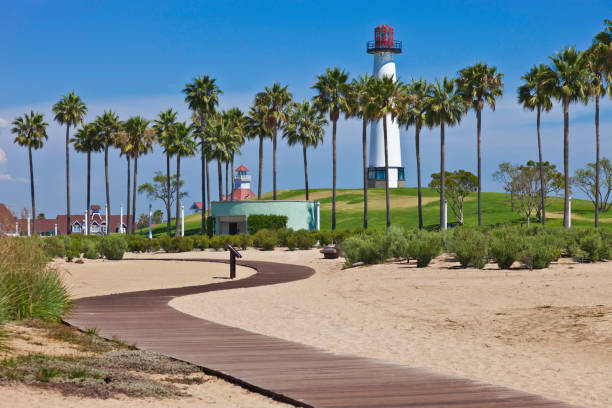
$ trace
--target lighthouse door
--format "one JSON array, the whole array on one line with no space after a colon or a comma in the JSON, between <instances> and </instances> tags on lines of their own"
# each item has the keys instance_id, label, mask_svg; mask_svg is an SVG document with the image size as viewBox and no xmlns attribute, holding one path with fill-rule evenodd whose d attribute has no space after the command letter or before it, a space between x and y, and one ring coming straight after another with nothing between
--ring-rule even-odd
<instances>
[{"instance_id":1,"label":"lighthouse door","mask_svg":"<svg viewBox=\"0 0 612 408\"><path fill-rule=\"evenodd\" d=\"M229 225L229 234L232 235L236 235L238 232L238 224L235 222L230 222Z\"/></svg>"}]
</instances>

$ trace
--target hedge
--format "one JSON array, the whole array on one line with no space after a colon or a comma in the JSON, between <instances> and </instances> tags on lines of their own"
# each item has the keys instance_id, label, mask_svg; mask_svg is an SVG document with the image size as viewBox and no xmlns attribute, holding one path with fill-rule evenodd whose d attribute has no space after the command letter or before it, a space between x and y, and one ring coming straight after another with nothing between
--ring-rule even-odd
<instances>
[{"instance_id":1,"label":"hedge","mask_svg":"<svg viewBox=\"0 0 612 408\"><path fill-rule=\"evenodd\" d=\"M250 234L254 234L260 230L265 229L273 230L277 230L285 228L288 220L288 216L278 215L252 214L247 217L248 230Z\"/></svg>"}]
</instances>

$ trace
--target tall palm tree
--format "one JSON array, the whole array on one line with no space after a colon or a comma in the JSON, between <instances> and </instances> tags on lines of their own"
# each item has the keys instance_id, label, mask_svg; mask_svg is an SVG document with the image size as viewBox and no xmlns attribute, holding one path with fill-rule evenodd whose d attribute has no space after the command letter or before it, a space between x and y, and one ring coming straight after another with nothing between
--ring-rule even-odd
<instances>
[{"instance_id":1,"label":"tall palm tree","mask_svg":"<svg viewBox=\"0 0 612 408\"><path fill-rule=\"evenodd\" d=\"M131 159L133 155L133 146L131 142L130 136L125 126L124 125L124 129L117 135L116 146L120 151L120 156L124 155L126 157L127 165L127 188L126 199L127 207L126 211L127 217L128 222L126 222L126 232L130 233L131 222L129 224L129 217L131 213L131 201L130 197L131 191ZM123 222L123 218L120 222L121 226Z\"/></svg>"},{"instance_id":2,"label":"tall palm tree","mask_svg":"<svg viewBox=\"0 0 612 408\"><path fill-rule=\"evenodd\" d=\"M193 77L193 82L185 85L183 92L186 95L185 100L193 112L197 113L200 124L198 134L200 138L202 175L202 183L201 183L202 197L201 233L205 234L206 200L206 185L208 182L208 176L209 172L207 155L205 150L206 144L204 141L206 134L205 130L207 129L206 122L210 120L215 111L219 101L219 95L223 93L219 87L215 84L215 79L208 75Z\"/></svg>"},{"instance_id":3,"label":"tall palm tree","mask_svg":"<svg viewBox=\"0 0 612 408\"><path fill-rule=\"evenodd\" d=\"M367 127L368 123L374 120L376 108L375 99L373 93L373 78L366 73L365 75L360 75L358 79L354 79L348 88L346 97L349 109L348 113L350 117L354 117L361 118L362 122L362 142L363 186L364 207L363 224L365 230L368 226L368 199L367 176Z\"/></svg>"},{"instance_id":4,"label":"tall palm tree","mask_svg":"<svg viewBox=\"0 0 612 408\"><path fill-rule=\"evenodd\" d=\"M415 126L415 149L417 169L417 185L418 207L418 218L419 228L423 229L422 200L420 146L420 134L423 124L426 124L426 115L428 108L427 104L429 96L431 92L431 85L421 78L416 82L413 78L410 84L405 85L401 99L402 106L399 113L398 120L399 124L406 127L413 125Z\"/></svg>"},{"instance_id":5,"label":"tall palm tree","mask_svg":"<svg viewBox=\"0 0 612 408\"><path fill-rule=\"evenodd\" d=\"M181 157L187 157L194 156L197 151L197 143L193 138L191 127L186 124L186 122L178 122L173 127L171 132L172 148L171 146L172 152L177 158L177 168L176 172L177 176L176 200L176 211L175 236L179 236L180 232L180 227L179 223L180 217L180 179L181 175L180 170Z\"/></svg>"},{"instance_id":6,"label":"tall palm tree","mask_svg":"<svg viewBox=\"0 0 612 408\"><path fill-rule=\"evenodd\" d=\"M16 135L14 142L20 146L28 148L29 161L32 215L33 223L33 231L35 235L37 231L36 224L36 213L35 198L34 179L32 153L32 149L36 150L41 148L48 137L46 131L47 124L44 120L43 114L31 110L30 114L26 113L22 116L16 118L12 123L13 127L10 131Z\"/></svg>"},{"instance_id":7,"label":"tall palm tree","mask_svg":"<svg viewBox=\"0 0 612 408\"><path fill-rule=\"evenodd\" d=\"M246 131L245 127L246 123L246 118L242 111L238 107L233 107L224 113L225 116L230 125L230 130L232 135L232 139L234 147L231 152L231 158L230 163L226 162L226 196L231 197L228 199L233 200L234 172L233 170L234 166L234 157L236 153L239 153L240 148L245 142L246 137L245 135ZM231 168L231 184L228 175L228 163ZM227 192L229 187L229 193Z\"/></svg>"},{"instance_id":8,"label":"tall palm tree","mask_svg":"<svg viewBox=\"0 0 612 408\"><path fill-rule=\"evenodd\" d=\"M106 197L106 204L109 211L111 211L109 178L108 169L108 154L109 148L116 145L116 139L121 127L121 123L117 114L111 110L104 112L101 116L97 116L96 121L96 127L99 132L99 137L104 150L105 177ZM109 220L106 220L106 233L108 236L110 229L110 224Z\"/></svg>"},{"instance_id":9,"label":"tall palm tree","mask_svg":"<svg viewBox=\"0 0 612 408\"><path fill-rule=\"evenodd\" d=\"M428 126L440 126L440 229L445 231L447 222L444 211L445 193L445 126L451 127L459 123L465 111L465 107L461 96L457 91L454 80L450 79L445 76L441 83L437 80L433 83L430 94L426 100L427 111L425 119Z\"/></svg>"},{"instance_id":10,"label":"tall palm tree","mask_svg":"<svg viewBox=\"0 0 612 408\"><path fill-rule=\"evenodd\" d=\"M304 166L305 184L305 199L309 201L309 191L307 163L307 147L317 147L319 143L322 143L324 138L324 127L327 122L320 110L305 100L301 103L296 103L289 115L288 121L285 125L283 131L283 137L287 139L289 145L292 146L297 144L302 146Z\"/></svg>"},{"instance_id":11,"label":"tall palm tree","mask_svg":"<svg viewBox=\"0 0 612 408\"><path fill-rule=\"evenodd\" d=\"M249 113L245 125L245 134L248 139L253 139L257 138L259 142L259 149L258 194L258 200L261 200L262 184L263 160L263 143L265 138L272 138L269 130L265 125L265 119L267 115L267 106L255 103L254 105L250 107Z\"/></svg>"},{"instance_id":12,"label":"tall palm tree","mask_svg":"<svg viewBox=\"0 0 612 408\"><path fill-rule=\"evenodd\" d=\"M599 227L600 183L600 139L599 120L600 96L606 92L606 87L610 92L610 88L612 69L612 20L606 19L604 22L606 25L605 29L596 35L592 45L588 51L587 65L591 75L591 79L589 82L589 90L590 96L595 100L595 122L596 144L595 181L595 227Z\"/></svg>"},{"instance_id":13,"label":"tall palm tree","mask_svg":"<svg viewBox=\"0 0 612 408\"><path fill-rule=\"evenodd\" d=\"M526 109L537 112L537 120L536 118L539 161L539 171L541 195L541 205L542 209L541 220L543 227L546 223L546 209L545 204L546 194L544 186L544 177L541 135L540 128L542 111L549 112L552 108L551 91L554 80L554 74L550 68L543 64L537 66L534 65L531 70L521 77L525 83L518 88L518 101Z\"/></svg>"},{"instance_id":14,"label":"tall palm tree","mask_svg":"<svg viewBox=\"0 0 612 408\"><path fill-rule=\"evenodd\" d=\"M136 116L128 119L125 124L125 129L128 134L131 154L134 160L134 171L131 210L131 221L130 218L130 201L128 196L128 229L133 234L135 230L136 208L138 169L138 158L149 153L152 149L155 138L153 130L148 127L150 122L140 116Z\"/></svg>"},{"instance_id":15,"label":"tall palm tree","mask_svg":"<svg viewBox=\"0 0 612 408\"><path fill-rule=\"evenodd\" d=\"M292 94L288 91L287 87L275 82L272 87L265 87L265 91L257 93L255 99L255 104L266 106L264 122L264 125L272 136L273 148L273 199L277 200L277 165L276 161L277 139L278 130L286 123L288 116L288 108L290 108L292 101Z\"/></svg>"},{"instance_id":16,"label":"tall palm tree","mask_svg":"<svg viewBox=\"0 0 612 408\"><path fill-rule=\"evenodd\" d=\"M385 158L385 183L386 205L386 225L388 229L391 223L390 214L389 181L388 150L387 123L388 119L394 120L401 108L399 102L401 95L403 84L395 79L393 76L384 76L381 78L375 78L373 85L374 88L375 116L378 120L382 119L383 123L384 154Z\"/></svg>"},{"instance_id":17,"label":"tall palm tree","mask_svg":"<svg viewBox=\"0 0 612 408\"><path fill-rule=\"evenodd\" d=\"M325 113L329 113L329 119L332 124L332 154L333 168L332 191L332 230L336 229L336 136L337 122L341 113L350 111L345 95L348 90L347 87L348 73L336 67L332 69L328 67L325 73L317 76L317 80L311 88L315 89L318 93L313 99L314 103L321 112Z\"/></svg>"},{"instance_id":18,"label":"tall palm tree","mask_svg":"<svg viewBox=\"0 0 612 408\"><path fill-rule=\"evenodd\" d=\"M66 126L65 146L66 156L66 177L67 223L67 233L71 234L71 226L70 191L70 176L69 153L70 140L69 131L71 126L75 128L82 122L87 113L87 107L78 95L71 91L67 95L63 95L61 99L53 105L54 120L61 124Z\"/></svg>"},{"instance_id":19,"label":"tall palm tree","mask_svg":"<svg viewBox=\"0 0 612 408\"><path fill-rule=\"evenodd\" d=\"M171 191L170 180L171 176L170 171L170 159L172 155L171 136L172 129L176 123L177 113L171 109L159 113L158 119L154 120L153 128L156 134L158 143L162 146L166 155L166 173L167 191ZM171 219L170 196L168 195L166 204L167 218L167 233L169 237L171 234Z\"/></svg>"},{"instance_id":20,"label":"tall palm tree","mask_svg":"<svg viewBox=\"0 0 612 408\"><path fill-rule=\"evenodd\" d=\"M91 205L91 152L98 152L102 150L102 144L100 139L98 130L94 122L86 123L79 129L76 132L71 140L76 151L87 154L87 211L89 212ZM89 223L86 224L89 228ZM87 229L85 232L88 233Z\"/></svg>"},{"instance_id":21,"label":"tall palm tree","mask_svg":"<svg viewBox=\"0 0 612 408\"><path fill-rule=\"evenodd\" d=\"M563 224L565 228L569 228L570 224L570 211L569 207L570 193L569 152L569 104L580 101L586 104L588 101L588 79L590 74L587 68L587 57L584 51L580 52L574 47L564 47L563 50L550 57L553 65L552 67L556 75L556 80L553 89L553 96L562 103L564 115L564 217Z\"/></svg>"},{"instance_id":22,"label":"tall palm tree","mask_svg":"<svg viewBox=\"0 0 612 408\"><path fill-rule=\"evenodd\" d=\"M210 131L209 135L211 146L211 156L217 161L218 171L218 187L219 201L223 201L223 181L222 164L231 160L231 151L235 147L230 124L227 118L222 115L217 115L210 123Z\"/></svg>"},{"instance_id":23,"label":"tall palm tree","mask_svg":"<svg viewBox=\"0 0 612 408\"><path fill-rule=\"evenodd\" d=\"M481 127L482 117L482 111L486 103L494 112L496 99L503 95L503 74L497 72L497 67L490 67L485 63L479 62L463 69L458 72L457 84L459 92L462 96L467 107L471 108L476 112L477 120L477 145L478 167L477 171L478 183L477 191L478 199L478 225L482 226L482 208L481 203L482 179Z\"/></svg>"}]
</instances>

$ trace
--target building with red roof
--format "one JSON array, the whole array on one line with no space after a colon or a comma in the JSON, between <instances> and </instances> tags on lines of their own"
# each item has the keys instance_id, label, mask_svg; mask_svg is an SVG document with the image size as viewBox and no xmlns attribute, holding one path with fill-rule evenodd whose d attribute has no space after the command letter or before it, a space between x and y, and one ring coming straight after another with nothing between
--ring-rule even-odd
<instances>
[{"instance_id":1,"label":"building with red roof","mask_svg":"<svg viewBox=\"0 0 612 408\"><path fill-rule=\"evenodd\" d=\"M236 174L234 177L234 182L233 189L231 195L222 197L224 201L237 201L246 200L256 196L251 189L251 176L247 174L249 170L243 165L241 165L235 169Z\"/></svg>"}]
</instances>

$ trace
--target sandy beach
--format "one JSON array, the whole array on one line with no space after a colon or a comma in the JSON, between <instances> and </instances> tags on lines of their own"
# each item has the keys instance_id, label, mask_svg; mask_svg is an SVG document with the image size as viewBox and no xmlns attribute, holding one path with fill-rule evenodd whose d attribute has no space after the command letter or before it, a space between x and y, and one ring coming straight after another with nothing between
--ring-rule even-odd
<instances>
[{"instance_id":1,"label":"sandy beach","mask_svg":"<svg viewBox=\"0 0 612 408\"><path fill-rule=\"evenodd\" d=\"M507 386L584 406L608 408L612 403L612 263L580 264L564 259L543 271L516 270L502 271L489 264L485 270L461 269L447 257L441 256L427 269L417 269L414 264L399 263L342 269L343 260L323 260L317 250L288 252L280 249L272 252L248 250L243 252L244 258L310 265L318 272L307 280L272 286L194 295L173 300L170 306L202 318L268 335L312 345L338 353L349 353L438 371ZM224 253L209 252L206 257L227 257ZM199 256L194 252L186 256Z\"/></svg>"}]
</instances>

